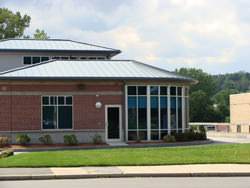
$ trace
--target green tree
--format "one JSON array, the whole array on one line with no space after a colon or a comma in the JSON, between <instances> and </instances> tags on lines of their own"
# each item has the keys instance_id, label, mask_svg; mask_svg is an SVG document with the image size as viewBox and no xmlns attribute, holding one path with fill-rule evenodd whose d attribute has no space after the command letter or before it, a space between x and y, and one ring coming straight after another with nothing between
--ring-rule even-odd
<instances>
[{"instance_id":1,"label":"green tree","mask_svg":"<svg viewBox=\"0 0 250 188\"><path fill-rule=\"evenodd\" d=\"M6 8L0 8L0 39L12 38L21 37L23 36L24 31L28 26L29 28L31 18L27 15L26 14L22 16L19 12L14 13Z\"/></svg>"},{"instance_id":2,"label":"green tree","mask_svg":"<svg viewBox=\"0 0 250 188\"><path fill-rule=\"evenodd\" d=\"M50 38L44 30L36 29L34 35L33 33L33 38L36 39L38 39L42 40L49 39Z\"/></svg>"},{"instance_id":3,"label":"green tree","mask_svg":"<svg viewBox=\"0 0 250 188\"><path fill-rule=\"evenodd\" d=\"M232 89L225 89L220 91L213 97L214 105L216 106L216 110L221 113L222 117L223 117L222 120L224 121L228 121L229 119L230 112L229 111L229 98L230 94L234 94L238 93L238 90Z\"/></svg>"},{"instance_id":4,"label":"green tree","mask_svg":"<svg viewBox=\"0 0 250 188\"><path fill-rule=\"evenodd\" d=\"M198 80L198 84L190 86L190 121L195 122L203 122L210 121L208 122L220 121L222 118L220 112L216 111L213 105L213 103L212 98L215 93L217 85L215 79L210 75L204 72L200 69L190 68L182 68L178 70L175 71L183 76L187 76L192 78Z\"/></svg>"}]
</instances>

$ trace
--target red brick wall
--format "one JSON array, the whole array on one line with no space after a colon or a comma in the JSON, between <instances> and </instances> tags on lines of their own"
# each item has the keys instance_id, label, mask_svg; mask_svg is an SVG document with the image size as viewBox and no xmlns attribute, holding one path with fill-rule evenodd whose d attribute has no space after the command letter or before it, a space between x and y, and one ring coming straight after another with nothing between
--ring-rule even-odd
<instances>
[{"instance_id":1,"label":"red brick wall","mask_svg":"<svg viewBox=\"0 0 250 188\"><path fill-rule=\"evenodd\" d=\"M24 95L26 96L18 95L8 96L0 95L0 131L6 131L37 130L41 130L41 96L35 95ZM105 129L105 104L123 104L124 99L122 95L101 95L97 97L94 95L74 95L73 98L73 123L74 129ZM36 84L34 85L12 85L12 91L31 91L44 92L48 91L55 92L72 91L72 92L80 90L76 84L58 85L42 85ZM84 85L83 92L94 92L117 91L123 91L123 87L121 84L109 85ZM103 104L101 109L96 109L95 104L98 100ZM4 90L6 91L10 91L10 86L5 85ZM0 88L3 88L2 85L0 85Z\"/></svg>"},{"instance_id":2,"label":"red brick wall","mask_svg":"<svg viewBox=\"0 0 250 188\"><path fill-rule=\"evenodd\" d=\"M74 128L77 129L104 129L105 127L105 104L122 104L123 106L123 96L98 96L100 97L92 96L81 96L77 95L79 96L74 96ZM102 103L102 108L100 109L96 109L95 105L98 100Z\"/></svg>"}]
</instances>

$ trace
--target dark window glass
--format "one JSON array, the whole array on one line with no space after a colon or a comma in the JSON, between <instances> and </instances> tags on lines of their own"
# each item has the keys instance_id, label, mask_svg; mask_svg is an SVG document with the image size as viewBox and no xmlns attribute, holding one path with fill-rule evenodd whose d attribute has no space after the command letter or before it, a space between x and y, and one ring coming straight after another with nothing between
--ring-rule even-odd
<instances>
[{"instance_id":1,"label":"dark window glass","mask_svg":"<svg viewBox=\"0 0 250 188\"><path fill-rule=\"evenodd\" d=\"M128 140L137 140L137 131L128 131Z\"/></svg>"},{"instance_id":2,"label":"dark window glass","mask_svg":"<svg viewBox=\"0 0 250 188\"><path fill-rule=\"evenodd\" d=\"M57 56L54 57L52 57L52 59L59 60L61 58Z\"/></svg>"},{"instance_id":3,"label":"dark window glass","mask_svg":"<svg viewBox=\"0 0 250 188\"><path fill-rule=\"evenodd\" d=\"M176 87L170 87L170 95L176 95Z\"/></svg>"},{"instance_id":4,"label":"dark window glass","mask_svg":"<svg viewBox=\"0 0 250 188\"><path fill-rule=\"evenodd\" d=\"M182 88L180 87L177 88L178 96L182 96Z\"/></svg>"},{"instance_id":5,"label":"dark window glass","mask_svg":"<svg viewBox=\"0 0 250 188\"><path fill-rule=\"evenodd\" d=\"M53 96L51 96L50 99L50 103L51 105L56 104L57 104L57 99L56 101L57 97Z\"/></svg>"},{"instance_id":6,"label":"dark window glass","mask_svg":"<svg viewBox=\"0 0 250 188\"><path fill-rule=\"evenodd\" d=\"M49 59L49 57L41 57L41 61L48 61Z\"/></svg>"},{"instance_id":7,"label":"dark window glass","mask_svg":"<svg viewBox=\"0 0 250 188\"><path fill-rule=\"evenodd\" d=\"M81 60L86 60L88 58L84 57L80 57Z\"/></svg>"},{"instance_id":8,"label":"dark window glass","mask_svg":"<svg viewBox=\"0 0 250 188\"><path fill-rule=\"evenodd\" d=\"M70 60L76 60L77 58L78 57L72 56L70 56Z\"/></svg>"},{"instance_id":9,"label":"dark window glass","mask_svg":"<svg viewBox=\"0 0 250 188\"><path fill-rule=\"evenodd\" d=\"M150 94L153 95L158 95L158 86L151 86L150 89Z\"/></svg>"},{"instance_id":10,"label":"dark window glass","mask_svg":"<svg viewBox=\"0 0 250 188\"><path fill-rule=\"evenodd\" d=\"M32 60L30 56L25 56L23 59L23 64L31 64L32 62Z\"/></svg>"},{"instance_id":11,"label":"dark window glass","mask_svg":"<svg viewBox=\"0 0 250 188\"><path fill-rule=\"evenodd\" d=\"M159 140L159 131L151 131L151 140Z\"/></svg>"},{"instance_id":12,"label":"dark window glass","mask_svg":"<svg viewBox=\"0 0 250 188\"><path fill-rule=\"evenodd\" d=\"M43 129L55 129L57 124L57 108L54 106L43 106Z\"/></svg>"},{"instance_id":13,"label":"dark window glass","mask_svg":"<svg viewBox=\"0 0 250 188\"><path fill-rule=\"evenodd\" d=\"M48 105L49 103L49 97L43 97L42 100L44 105Z\"/></svg>"},{"instance_id":14,"label":"dark window glass","mask_svg":"<svg viewBox=\"0 0 250 188\"><path fill-rule=\"evenodd\" d=\"M73 97L69 96L67 97L66 98L66 104L68 105L72 104L72 98Z\"/></svg>"},{"instance_id":15,"label":"dark window glass","mask_svg":"<svg viewBox=\"0 0 250 188\"><path fill-rule=\"evenodd\" d=\"M58 103L59 105L63 105L64 103L64 97L63 96L59 96L58 99Z\"/></svg>"},{"instance_id":16,"label":"dark window glass","mask_svg":"<svg viewBox=\"0 0 250 188\"><path fill-rule=\"evenodd\" d=\"M96 60L98 58L94 57L90 57L87 59L92 60Z\"/></svg>"},{"instance_id":17,"label":"dark window glass","mask_svg":"<svg viewBox=\"0 0 250 188\"><path fill-rule=\"evenodd\" d=\"M150 100L151 106L151 129L157 129L158 131L159 127L159 114L158 110L159 112L158 107L159 106L158 97L156 96L151 96L151 102Z\"/></svg>"},{"instance_id":18,"label":"dark window glass","mask_svg":"<svg viewBox=\"0 0 250 188\"><path fill-rule=\"evenodd\" d=\"M167 87L163 86L161 86L160 89L160 95L167 95Z\"/></svg>"},{"instance_id":19,"label":"dark window glass","mask_svg":"<svg viewBox=\"0 0 250 188\"><path fill-rule=\"evenodd\" d=\"M147 140L147 131L139 131L139 139L142 140Z\"/></svg>"},{"instance_id":20,"label":"dark window glass","mask_svg":"<svg viewBox=\"0 0 250 188\"><path fill-rule=\"evenodd\" d=\"M128 97L128 129L137 129L137 98L135 97Z\"/></svg>"},{"instance_id":21,"label":"dark window glass","mask_svg":"<svg viewBox=\"0 0 250 188\"><path fill-rule=\"evenodd\" d=\"M138 99L138 123L139 129L147 129L147 99L146 95L145 97L143 96L139 96Z\"/></svg>"},{"instance_id":22,"label":"dark window glass","mask_svg":"<svg viewBox=\"0 0 250 188\"><path fill-rule=\"evenodd\" d=\"M32 56L32 64L35 64L40 62L40 57L38 57L34 56L33 58Z\"/></svg>"},{"instance_id":23,"label":"dark window glass","mask_svg":"<svg viewBox=\"0 0 250 188\"><path fill-rule=\"evenodd\" d=\"M178 97L178 129L181 130L182 130L182 98L180 97Z\"/></svg>"},{"instance_id":24,"label":"dark window glass","mask_svg":"<svg viewBox=\"0 0 250 188\"><path fill-rule=\"evenodd\" d=\"M171 113L171 129L176 129L176 97L172 97L170 98L171 102L171 107L170 105Z\"/></svg>"},{"instance_id":25,"label":"dark window glass","mask_svg":"<svg viewBox=\"0 0 250 188\"><path fill-rule=\"evenodd\" d=\"M168 108L167 97L160 97L160 109L161 125L161 129L168 129Z\"/></svg>"},{"instance_id":26,"label":"dark window glass","mask_svg":"<svg viewBox=\"0 0 250 188\"><path fill-rule=\"evenodd\" d=\"M145 86L138 86L138 95L146 95L147 93L147 87Z\"/></svg>"},{"instance_id":27,"label":"dark window glass","mask_svg":"<svg viewBox=\"0 0 250 188\"><path fill-rule=\"evenodd\" d=\"M63 60L68 60L70 58L66 56L64 56L60 58Z\"/></svg>"},{"instance_id":28,"label":"dark window glass","mask_svg":"<svg viewBox=\"0 0 250 188\"><path fill-rule=\"evenodd\" d=\"M72 106L59 106L58 109L58 128L61 129L72 129Z\"/></svg>"},{"instance_id":29,"label":"dark window glass","mask_svg":"<svg viewBox=\"0 0 250 188\"><path fill-rule=\"evenodd\" d=\"M136 86L128 86L128 95L136 95L137 94L136 91Z\"/></svg>"},{"instance_id":30,"label":"dark window glass","mask_svg":"<svg viewBox=\"0 0 250 188\"><path fill-rule=\"evenodd\" d=\"M99 57L96 59L100 60L104 60L106 58L102 57Z\"/></svg>"}]
</instances>

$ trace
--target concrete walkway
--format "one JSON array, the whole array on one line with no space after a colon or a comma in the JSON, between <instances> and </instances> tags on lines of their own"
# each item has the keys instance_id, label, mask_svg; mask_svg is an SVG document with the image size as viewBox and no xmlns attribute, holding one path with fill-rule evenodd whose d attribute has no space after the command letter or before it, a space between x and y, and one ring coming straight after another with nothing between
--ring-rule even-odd
<instances>
[{"instance_id":1,"label":"concrete walkway","mask_svg":"<svg viewBox=\"0 0 250 188\"><path fill-rule=\"evenodd\" d=\"M222 177L233 176L250 176L250 165L240 164L206 164L204 165L180 165L158 166L128 166L106 167L87 167L65 168L0 168L0 180L21 180L44 179L66 179L89 178L94 178L117 177L195 177L203 177L218 176Z\"/></svg>"}]
</instances>

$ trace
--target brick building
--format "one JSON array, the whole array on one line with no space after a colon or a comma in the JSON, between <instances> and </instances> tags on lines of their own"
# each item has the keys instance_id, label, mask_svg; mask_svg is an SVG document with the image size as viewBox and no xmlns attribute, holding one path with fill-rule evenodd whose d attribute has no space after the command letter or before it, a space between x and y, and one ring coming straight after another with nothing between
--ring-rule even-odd
<instances>
[{"instance_id":1,"label":"brick building","mask_svg":"<svg viewBox=\"0 0 250 188\"><path fill-rule=\"evenodd\" d=\"M240 94L236 94L230 95L230 132L241 133L250 133L250 93L242 93Z\"/></svg>"},{"instance_id":2,"label":"brick building","mask_svg":"<svg viewBox=\"0 0 250 188\"><path fill-rule=\"evenodd\" d=\"M75 134L81 143L91 142L94 135L99 134L105 142L125 142L137 140L160 140L165 135L174 132L184 132L188 127L189 108L188 99L188 87L196 81L140 62L129 60L110 60L113 56L119 54L119 50L66 40L14 40L5 40L0 42L0 58L4 56L4 61L0 59L0 66L12 68L0 73L0 135L9 135L14 141L17 134L24 133L29 135L32 139L32 143L39 143L38 139L41 135L50 134L55 143L62 143L64 134Z\"/></svg>"}]
</instances>

